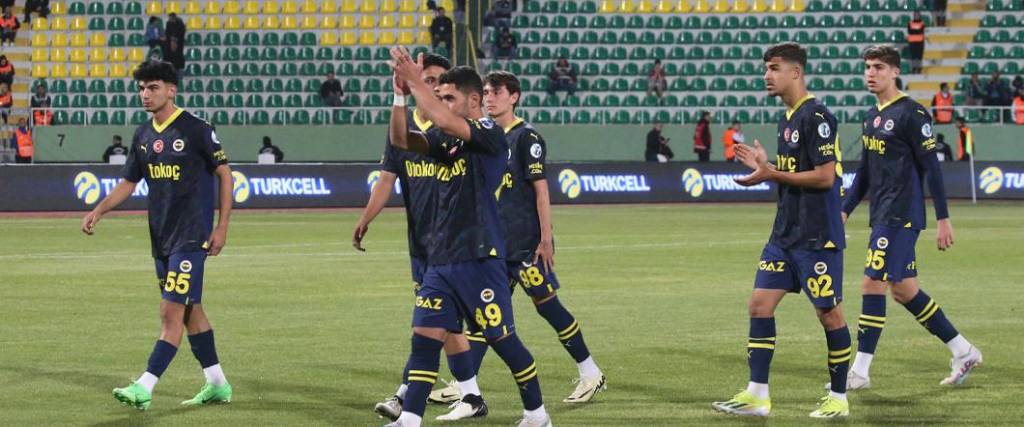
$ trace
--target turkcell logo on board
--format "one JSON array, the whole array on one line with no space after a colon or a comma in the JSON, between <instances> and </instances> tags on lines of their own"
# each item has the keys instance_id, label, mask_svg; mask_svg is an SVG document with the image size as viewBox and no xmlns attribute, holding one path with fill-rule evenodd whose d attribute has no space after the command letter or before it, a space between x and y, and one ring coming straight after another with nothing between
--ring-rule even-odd
<instances>
[{"instance_id":1,"label":"turkcell logo on board","mask_svg":"<svg viewBox=\"0 0 1024 427\"><path fill-rule=\"evenodd\" d=\"M735 182L734 179L744 176L744 174L702 173L697 169L693 168L688 168L683 173L681 179L683 190L693 198L699 198L704 194L708 192L762 191L767 191L771 189L767 183L762 183L754 186L746 187Z\"/></svg>"},{"instance_id":2,"label":"turkcell logo on board","mask_svg":"<svg viewBox=\"0 0 1024 427\"><path fill-rule=\"evenodd\" d=\"M381 171L375 170L368 174L366 181L367 187L367 192L372 194L372 192L379 182L381 177ZM395 185L394 190L395 194L401 194L401 185Z\"/></svg>"},{"instance_id":3,"label":"turkcell logo on board","mask_svg":"<svg viewBox=\"0 0 1024 427\"><path fill-rule=\"evenodd\" d=\"M978 177L978 189L982 190L985 194L995 194L1001 191L1008 190L1024 190L1024 172L1013 172L1003 171L1000 167L991 166L981 171Z\"/></svg>"},{"instance_id":4,"label":"turkcell logo on board","mask_svg":"<svg viewBox=\"0 0 1024 427\"><path fill-rule=\"evenodd\" d=\"M330 188L323 177L308 176L304 177L279 177L271 176L249 177L239 171L233 171L233 198L236 203L243 203L253 197L287 197L291 196L310 197L326 196L332 194Z\"/></svg>"},{"instance_id":5,"label":"turkcell logo on board","mask_svg":"<svg viewBox=\"0 0 1024 427\"><path fill-rule=\"evenodd\" d=\"M582 193L610 193L633 192L650 192L651 188L647 183L647 177L641 174L585 174L581 175L571 169L564 169L558 174L559 189L570 199L575 199Z\"/></svg>"},{"instance_id":6,"label":"turkcell logo on board","mask_svg":"<svg viewBox=\"0 0 1024 427\"><path fill-rule=\"evenodd\" d=\"M89 171L80 171L74 178L72 182L76 197L81 201L87 205L93 205L110 193L113 189L122 179L109 177L102 178ZM145 181L141 181L137 186L131 197L145 197L148 193L148 187Z\"/></svg>"}]
</instances>

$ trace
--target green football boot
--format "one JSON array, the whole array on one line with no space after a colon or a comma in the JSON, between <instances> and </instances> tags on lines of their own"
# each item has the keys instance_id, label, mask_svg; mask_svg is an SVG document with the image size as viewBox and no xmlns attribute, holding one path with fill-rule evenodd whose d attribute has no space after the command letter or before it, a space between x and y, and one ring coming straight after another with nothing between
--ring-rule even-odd
<instances>
[{"instance_id":1,"label":"green football boot","mask_svg":"<svg viewBox=\"0 0 1024 427\"><path fill-rule=\"evenodd\" d=\"M192 399L181 402L182 405L196 406L214 403L230 403L232 396L232 389L230 384L226 383L221 386L215 386L211 384L205 384L198 394L194 397Z\"/></svg>"},{"instance_id":2,"label":"green football boot","mask_svg":"<svg viewBox=\"0 0 1024 427\"><path fill-rule=\"evenodd\" d=\"M138 383L134 383L124 388L116 388L112 391L114 398L126 405L133 407L139 410L146 410L150 406L152 397L151 393Z\"/></svg>"}]
</instances>

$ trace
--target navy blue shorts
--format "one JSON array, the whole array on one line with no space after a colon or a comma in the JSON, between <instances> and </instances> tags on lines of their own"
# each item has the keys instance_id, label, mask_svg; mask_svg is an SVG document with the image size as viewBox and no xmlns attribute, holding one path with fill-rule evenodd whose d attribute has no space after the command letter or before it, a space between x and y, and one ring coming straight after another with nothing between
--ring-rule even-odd
<instances>
[{"instance_id":1,"label":"navy blue shorts","mask_svg":"<svg viewBox=\"0 0 1024 427\"><path fill-rule=\"evenodd\" d=\"M559 283L555 274L553 271L548 271L543 264L535 265L528 262L515 262L509 261L507 264L509 286L513 293L517 285L522 287L527 294L533 298L543 298L548 296L555 292L559 287Z\"/></svg>"},{"instance_id":2,"label":"navy blue shorts","mask_svg":"<svg viewBox=\"0 0 1024 427\"><path fill-rule=\"evenodd\" d=\"M755 289L776 289L795 293L803 290L813 305L818 308L828 309L838 306L842 300L843 259L841 250L824 249L820 250L786 250L770 243L764 247L755 280Z\"/></svg>"},{"instance_id":3,"label":"navy blue shorts","mask_svg":"<svg viewBox=\"0 0 1024 427\"><path fill-rule=\"evenodd\" d=\"M871 279L898 283L907 278L912 278L917 276L915 245L921 231L916 229L885 226L876 226L872 228L864 274Z\"/></svg>"},{"instance_id":4,"label":"navy blue shorts","mask_svg":"<svg viewBox=\"0 0 1024 427\"><path fill-rule=\"evenodd\" d=\"M418 290L421 286L422 282L427 269L427 265L426 261L421 258L415 257L410 257L411 267L411 274L414 286L414 289Z\"/></svg>"},{"instance_id":5,"label":"navy blue shorts","mask_svg":"<svg viewBox=\"0 0 1024 427\"><path fill-rule=\"evenodd\" d=\"M205 262L207 255L205 251L197 252L184 252L172 254L167 257L155 258L156 274L163 299L173 302L186 305L201 303Z\"/></svg>"},{"instance_id":6,"label":"navy blue shorts","mask_svg":"<svg viewBox=\"0 0 1024 427\"><path fill-rule=\"evenodd\" d=\"M486 258L479 260L441 265L432 265L428 267L416 297L412 326L417 327L443 328L451 332L459 333L463 332L462 324L464 320L470 332L483 334L489 341L515 332L514 319L511 301L511 293L506 283L507 279L505 260L496 258Z\"/></svg>"}]
</instances>

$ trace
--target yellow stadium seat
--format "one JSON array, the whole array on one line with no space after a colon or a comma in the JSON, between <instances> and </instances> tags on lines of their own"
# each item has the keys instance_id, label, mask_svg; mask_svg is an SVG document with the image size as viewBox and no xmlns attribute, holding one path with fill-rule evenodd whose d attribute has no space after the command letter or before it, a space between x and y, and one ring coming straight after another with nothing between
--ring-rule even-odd
<instances>
[{"instance_id":1,"label":"yellow stadium seat","mask_svg":"<svg viewBox=\"0 0 1024 427\"><path fill-rule=\"evenodd\" d=\"M341 0L341 4L340 8L342 13L355 13L358 9L357 0Z\"/></svg>"},{"instance_id":2,"label":"yellow stadium seat","mask_svg":"<svg viewBox=\"0 0 1024 427\"><path fill-rule=\"evenodd\" d=\"M354 15L342 15L339 23L339 27L343 29L350 29L355 28L356 24L356 20Z\"/></svg>"},{"instance_id":3,"label":"yellow stadium seat","mask_svg":"<svg viewBox=\"0 0 1024 427\"><path fill-rule=\"evenodd\" d=\"M394 13L397 9L397 5L395 0L383 0L379 6L381 12L388 13Z\"/></svg>"},{"instance_id":4,"label":"yellow stadium seat","mask_svg":"<svg viewBox=\"0 0 1024 427\"><path fill-rule=\"evenodd\" d=\"M373 32L367 31L361 33L359 39L359 45L372 45L376 44L376 34Z\"/></svg>"},{"instance_id":5,"label":"yellow stadium seat","mask_svg":"<svg viewBox=\"0 0 1024 427\"><path fill-rule=\"evenodd\" d=\"M337 3L333 0L323 0L320 5L320 13L325 14L332 14L337 12L338 8Z\"/></svg>"},{"instance_id":6,"label":"yellow stadium seat","mask_svg":"<svg viewBox=\"0 0 1024 427\"><path fill-rule=\"evenodd\" d=\"M112 62L123 62L128 58L126 58L124 49L118 48L114 48L110 50L109 60Z\"/></svg>"},{"instance_id":7,"label":"yellow stadium seat","mask_svg":"<svg viewBox=\"0 0 1024 427\"><path fill-rule=\"evenodd\" d=\"M422 31L418 33L417 38L417 44L426 45L430 45L432 41L430 35L428 31Z\"/></svg>"},{"instance_id":8,"label":"yellow stadium seat","mask_svg":"<svg viewBox=\"0 0 1024 427\"><path fill-rule=\"evenodd\" d=\"M52 39L50 40L51 46L56 47L64 47L68 46L69 42L66 33L61 32L57 33L54 33Z\"/></svg>"},{"instance_id":9,"label":"yellow stadium seat","mask_svg":"<svg viewBox=\"0 0 1024 427\"><path fill-rule=\"evenodd\" d=\"M620 0L619 4L617 8L618 12L627 13L633 13L635 10L635 8L632 0Z\"/></svg>"},{"instance_id":10,"label":"yellow stadium seat","mask_svg":"<svg viewBox=\"0 0 1024 427\"><path fill-rule=\"evenodd\" d=\"M31 60L34 62L44 62L48 60L49 52L46 48L34 48L32 51Z\"/></svg>"},{"instance_id":11,"label":"yellow stadium seat","mask_svg":"<svg viewBox=\"0 0 1024 427\"><path fill-rule=\"evenodd\" d=\"M713 8L713 13L729 13L731 6L729 0L715 0Z\"/></svg>"},{"instance_id":12,"label":"yellow stadium seat","mask_svg":"<svg viewBox=\"0 0 1024 427\"><path fill-rule=\"evenodd\" d=\"M51 13L55 15L63 15L67 13L66 5L64 1L50 1L50 7Z\"/></svg>"},{"instance_id":13,"label":"yellow stadium seat","mask_svg":"<svg viewBox=\"0 0 1024 427\"><path fill-rule=\"evenodd\" d=\"M106 46L107 42L106 33L102 32L94 32L90 37L90 45L96 47L102 46Z\"/></svg>"},{"instance_id":14,"label":"yellow stadium seat","mask_svg":"<svg viewBox=\"0 0 1024 427\"><path fill-rule=\"evenodd\" d=\"M32 29L35 31L40 31L49 29L49 24L47 18L38 17L32 21Z\"/></svg>"},{"instance_id":15,"label":"yellow stadium seat","mask_svg":"<svg viewBox=\"0 0 1024 427\"><path fill-rule=\"evenodd\" d=\"M222 27L222 23L219 15L213 15L208 17L205 24L205 29L210 30L220 30Z\"/></svg>"},{"instance_id":16,"label":"yellow stadium seat","mask_svg":"<svg viewBox=\"0 0 1024 427\"><path fill-rule=\"evenodd\" d=\"M374 15L366 14L362 14L364 15L360 15L359 24L359 28L364 29L371 29L375 28L376 24L374 19Z\"/></svg>"},{"instance_id":17,"label":"yellow stadium seat","mask_svg":"<svg viewBox=\"0 0 1024 427\"><path fill-rule=\"evenodd\" d=\"M44 47L48 44L48 40L45 32L39 32L33 34L31 39L32 43L31 43L33 47Z\"/></svg>"},{"instance_id":18,"label":"yellow stadium seat","mask_svg":"<svg viewBox=\"0 0 1024 427\"><path fill-rule=\"evenodd\" d=\"M301 22L301 29L317 29L317 21L315 17L308 15L303 15ZM329 28L334 28L333 26Z\"/></svg>"},{"instance_id":19,"label":"yellow stadium seat","mask_svg":"<svg viewBox=\"0 0 1024 427\"><path fill-rule=\"evenodd\" d=\"M454 10L454 0L441 0L437 2L437 6L445 8L446 11L450 12Z\"/></svg>"},{"instance_id":20,"label":"yellow stadium seat","mask_svg":"<svg viewBox=\"0 0 1024 427\"><path fill-rule=\"evenodd\" d=\"M378 23L378 28L385 28L390 29L395 27L396 23L393 15L389 14L385 14L380 16L381 17Z\"/></svg>"},{"instance_id":21,"label":"yellow stadium seat","mask_svg":"<svg viewBox=\"0 0 1024 427\"><path fill-rule=\"evenodd\" d=\"M69 61L73 63L83 63L87 61L87 55L85 49L72 49L70 56Z\"/></svg>"},{"instance_id":22,"label":"yellow stadium seat","mask_svg":"<svg viewBox=\"0 0 1024 427\"><path fill-rule=\"evenodd\" d=\"M83 64L72 64L70 72L70 77L83 78L88 76L88 67Z\"/></svg>"},{"instance_id":23,"label":"yellow stadium seat","mask_svg":"<svg viewBox=\"0 0 1024 427\"><path fill-rule=\"evenodd\" d=\"M200 29L204 27L202 17L194 15L193 16L189 16L186 22L187 24L187 28L194 29Z\"/></svg>"},{"instance_id":24,"label":"yellow stadium seat","mask_svg":"<svg viewBox=\"0 0 1024 427\"><path fill-rule=\"evenodd\" d=\"M39 79L48 77L48 71L46 67L41 64L33 64L31 74L33 78Z\"/></svg>"},{"instance_id":25,"label":"yellow stadium seat","mask_svg":"<svg viewBox=\"0 0 1024 427\"><path fill-rule=\"evenodd\" d=\"M697 0L696 4L694 8L694 12L699 13L710 13L712 6L707 0Z\"/></svg>"},{"instance_id":26,"label":"yellow stadium seat","mask_svg":"<svg viewBox=\"0 0 1024 427\"><path fill-rule=\"evenodd\" d=\"M345 46L351 46L357 44L358 39L355 33L350 31L342 32L340 43Z\"/></svg>"},{"instance_id":27,"label":"yellow stadium seat","mask_svg":"<svg viewBox=\"0 0 1024 427\"><path fill-rule=\"evenodd\" d=\"M676 13L690 13L694 10L689 0L678 0L675 9Z\"/></svg>"},{"instance_id":28,"label":"yellow stadium seat","mask_svg":"<svg viewBox=\"0 0 1024 427\"><path fill-rule=\"evenodd\" d=\"M612 13L616 11L616 6L614 0L602 0L600 5L599 12L602 13Z\"/></svg>"},{"instance_id":29,"label":"yellow stadium seat","mask_svg":"<svg viewBox=\"0 0 1024 427\"><path fill-rule=\"evenodd\" d=\"M775 13L782 13L786 11L787 7L785 0L772 0L770 8L770 12Z\"/></svg>"},{"instance_id":30,"label":"yellow stadium seat","mask_svg":"<svg viewBox=\"0 0 1024 427\"><path fill-rule=\"evenodd\" d=\"M432 12L428 7L428 2L424 0L420 0L419 3L418 11L421 12L427 13L428 12Z\"/></svg>"},{"instance_id":31,"label":"yellow stadium seat","mask_svg":"<svg viewBox=\"0 0 1024 427\"><path fill-rule=\"evenodd\" d=\"M51 30L59 31L63 31L68 29L68 23L67 19L63 16L55 16L51 22L50 29Z\"/></svg>"},{"instance_id":32,"label":"yellow stadium seat","mask_svg":"<svg viewBox=\"0 0 1024 427\"><path fill-rule=\"evenodd\" d=\"M224 1L223 10L223 14L237 14L241 13L241 6L239 2L234 0L230 0L225 2Z\"/></svg>"},{"instance_id":33,"label":"yellow stadium seat","mask_svg":"<svg viewBox=\"0 0 1024 427\"><path fill-rule=\"evenodd\" d=\"M177 14L181 14L182 10L180 3L175 1L171 1L169 2L165 2L164 13L167 14L173 13Z\"/></svg>"},{"instance_id":34,"label":"yellow stadium seat","mask_svg":"<svg viewBox=\"0 0 1024 427\"><path fill-rule=\"evenodd\" d=\"M107 77L108 72L106 63L93 63L89 69L89 76L95 78L102 78Z\"/></svg>"},{"instance_id":35,"label":"yellow stadium seat","mask_svg":"<svg viewBox=\"0 0 1024 427\"><path fill-rule=\"evenodd\" d=\"M85 18L81 16L76 16L71 19L70 26L71 31L82 31L86 30L87 26L87 22Z\"/></svg>"},{"instance_id":36,"label":"yellow stadium seat","mask_svg":"<svg viewBox=\"0 0 1024 427\"><path fill-rule=\"evenodd\" d=\"M298 14L298 7L297 3L293 0L285 0L282 5L282 13L287 14Z\"/></svg>"},{"instance_id":37,"label":"yellow stadium seat","mask_svg":"<svg viewBox=\"0 0 1024 427\"><path fill-rule=\"evenodd\" d=\"M330 15L324 16L320 25L320 28L325 29L333 29L338 28L338 22L335 17Z\"/></svg>"},{"instance_id":38,"label":"yellow stadium seat","mask_svg":"<svg viewBox=\"0 0 1024 427\"><path fill-rule=\"evenodd\" d=\"M269 15L263 20L262 28L267 29L278 29L280 26L280 21L276 15Z\"/></svg>"},{"instance_id":39,"label":"yellow stadium seat","mask_svg":"<svg viewBox=\"0 0 1024 427\"><path fill-rule=\"evenodd\" d=\"M377 13L377 4L376 0L363 0L358 10L363 13Z\"/></svg>"},{"instance_id":40,"label":"yellow stadium seat","mask_svg":"<svg viewBox=\"0 0 1024 427\"><path fill-rule=\"evenodd\" d=\"M71 37L71 46L76 47L83 47L87 45L87 36L83 33L73 33Z\"/></svg>"},{"instance_id":41,"label":"yellow stadium seat","mask_svg":"<svg viewBox=\"0 0 1024 427\"><path fill-rule=\"evenodd\" d=\"M68 72L67 67L65 63L56 63L50 68L50 73L51 77L56 78L64 78L68 76Z\"/></svg>"},{"instance_id":42,"label":"yellow stadium seat","mask_svg":"<svg viewBox=\"0 0 1024 427\"><path fill-rule=\"evenodd\" d=\"M396 38L393 32L387 31L380 33L376 44L383 45L392 46L396 44Z\"/></svg>"},{"instance_id":43,"label":"yellow stadium seat","mask_svg":"<svg viewBox=\"0 0 1024 427\"><path fill-rule=\"evenodd\" d=\"M295 15L285 15L281 20L281 28L286 30L298 28L298 21Z\"/></svg>"},{"instance_id":44,"label":"yellow stadium seat","mask_svg":"<svg viewBox=\"0 0 1024 427\"><path fill-rule=\"evenodd\" d=\"M398 40L398 45L410 45L414 44L415 40L415 34L410 31L403 31L399 33Z\"/></svg>"},{"instance_id":45,"label":"yellow stadium seat","mask_svg":"<svg viewBox=\"0 0 1024 427\"><path fill-rule=\"evenodd\" d=\"M161 15L162 11L161 2L152 0L147 3L146 14L151 16L156 15Z\"/></svg>"},{"instance_id":46,"label":"yellow stadium seat","mask_svg":"<svg viewBox=\"0 0 1024 427\"><path fill-rule=\"evenodd\" d=\"M638 4L636 9L637 13L649 14L654 12L654 6L651 0L640 0L639 4Z\"/></svg>"},{"instance_id":47,"label":"yellow stadium seat","mask_svg":"<svg viewBox=\"0 0 1024 427\"><path fill-rule=\"evenodd\" d=\"M336 33L332 32L324 32L321 37L321 45L326 46L336 46L339 41Z\"/></svg>"},{"instance_id":48,"label":"yellow stadium seat","mask_svg":"<svg viewBox=\"0 0 1024 427\"><path fill-rule=\"evenodd\" d=\"M90 50L89 57L89 62L105 62L107 57L106 50L101 48L95 47Z\"/></svg>"},{"instance_id":49,"label":"yellow stadium seat","mask_svg":"<svg viewBox=\"0 0 1024 427\"><path fill-rule=\"evenodd\" d=\"M208 15L219 15L221 12L221 7L220 2L212 1L207 1L204 9L204 13Z\"/></svg>"},{"instance_id":50,"label":"yellow stadium seat","mask_svg":"<svg viewBox=\"0 0 1024 427\"><path fill-rule=\"evenodd\" d=\"M657 3L656 9L657 13L671 13L673 10L673 5L671 0L659 0L658 5Z\"/></svg>"},{"instance_id":51,"label":"yellow stadium seat","mask_svg":"<svg viewBox=\"0 0 1024 427\"><path fill-rule=\"evenodd\" d=\"M731 12L734 13L746 13L750 11L750 6L747 0L735 0L732 5Z\"/></svg>"},{"instance_id":52,"label":"yellow stadium seat","mask_svg":"<svg viewBox=\"0 0 1024 427\"><path fill-rule=\"evenodd\" d=\"M251 16L246 16L244 23L244 28L250 30L256 30L260 28L260 21L258 16L254 16L250 15Z\"/></svg>"},{"instance_id":53,"label":"yellow stadium seat","mask_svg":"<svg viewBox=\"0 0 1024 427\"><path fill-rule=\"evenodd\" d=\"M142 48L134 47L129 49L129 62L139 63L143 61L145 57L145 53Z\"/></svg>"},{"instance_id":54,"label":"yellow stadium seat","mask_svg":"<svg viewBox=\"0 0 1024 427\"><path fill-rule=\"evenodd\" d=\"M416 0L401 0L399 7L399 11L406 13L412 12L416 11Z\"/></svg>"},{"instance_id":55,"label":"yellow stadium seat","mask_svg":"<svg viewBox=\"0 0 1024 427\"><path fill-rule=\"evenodd\" d=\"M302 5L301 12L305 14L310 14L317 13L319 9L317 3L313 0L304 0Z\"/></svg>"},{"instance_id":56,"label":"yellow stadium seat","mask_svg":"<svg viewBox=\"0 0 1024 427\"><path fill-rule=\"evenodd\" d=\"M804 12L805 8L805 4L803 0L793 0L788 10L792 12L799 13L800 13Z\"/></svg>"},{"instance_id":57,"label":"yellow stadium seat","mask_svg":"<svg viewBox=\"0 0 1024 427\"><path fill-rule=\"evenodd\" d=\"M250 15L255 15L260 13L260 5L259 1L253 0L247 0L244 5L243 13Z\"/></svg>"},{"instance_id":58,"label":"yellow stadium seat","mask_svg":"<svg viewBox=\"0 0 1024 427\"><path fill-rule=\"evenodd\" d=\"M751 12L754 13L763 13L767 12L768 8L765 0L754 0L753 7L752 5Z\"/></svg>"},{"instance_id":59,"label":"yellow stadium seat","mask_svg":"<svg viewBox=\"0 0 1024 427\"><path fill-rule=\"evenodd\" d=\"M241 28L241 20L239 16L229 16L225 22L224 29L231 30L237 30Z\"/></svg>"},{"instance_id":60,"label":"yellow stadium seat","mask_svg":"<svg viewBox=\"0 0 1024 427\"><path fill-rule=\"evenodd\" d=\"M420 15L419 22L419 26L423 28L429 28L432 22L432 17L429 15L423 14L425 15Z\"/></svg>"},{"instance_id":61,"label":"yellow stadium seat","mask_svg":"<svg viewBox=\"0 0 1024 427\"><path fill-rule=\"evenodd\" d=\"M193 0L189 0L185 6L185 14L190 15L196 15L202 13L202 8L201 4L197 1Z\"/></svg>"},{"instance_id":62,"label":"yellow stadium seat","mask_svg":"<svg viewBox=\"0 0 1024 427\"><path fill-rule=\"evenodd\" d=\"M50 62L67 62L67 56L65 48L59 48L57 49L51 49L50 54Z\"/></svg>"},{"instance_id":63,"label":"yellow stadium seat","mask_svg":"<svg viewBox=\"0 0 1024 427\"><path fill-rule=\"evenodd\" d=\"M280 13L280 6L277 1L273 0L264 0L263 5L263 14L276 14Z\"/></svg>"},{"instance_id":64,"label":"yellow stadium seat","mask_svg":"<svg viewBox=\"0 0 1024 427\"><path fill-rule=\"evenodd\" d=\"M110 71L110 77L115 78L122 78L128 75L126 67L123 63L115 63L111 64Z\"/></svg>"},{"instance_id":65,"label":"yellow stadium seat","mask_svg":"<svg viewBox=\"0 0 1024 427\"><path fill-rule=\"evenodd\" d=\"M416 25L415 16L410 14L404 14L400 16L399 23L399 28L414 28Z\"/></svg>"}]
</instances>

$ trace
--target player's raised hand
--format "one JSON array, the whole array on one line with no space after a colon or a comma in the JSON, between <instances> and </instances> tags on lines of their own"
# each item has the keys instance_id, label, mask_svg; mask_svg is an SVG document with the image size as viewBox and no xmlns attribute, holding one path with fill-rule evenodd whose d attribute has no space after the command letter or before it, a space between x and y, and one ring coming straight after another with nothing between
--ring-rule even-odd
<instances>
[{"instance_id":1,"label":"player's raised hand","mask_svg":"<svg viewBox=\"0 0 1024 427\"><path fill-rule=\"evenodd\" d=\"M752 186L760 184L769 178L769 170L766 152L757 139L755 139L753 147L742 144L735 144L736 156L740 162L754 171L749 174L733 180L742 186Z\"/></svg>"},{"instance_id":2,"label":"player's raised hand","mask_svg":"<svg viewBox=\"0 0 1024 427\"><path fill-rule=\"evenodd\" d=\"M90 235L94 235L94 229L96 225L100 221L101 215L95 211L91 211L82 219L81 229L85 234Z\"/></svg>"},{"instance_id":3,"label":"player's raised hand","mask_svg":"<svg viewBox=\"0 0 1024 427\"><path fill-rule=\"evenodd\" d=\"M215 256L219 255L226 243L227 235L227 228L218 226L214 230L209 241L208 256Z\"/></svg>"},{"instance_id":4,"label":"player's raised hand","mask_svg":"<svg viewBox=\"0 0 1024 427\"><path fill-rule=\"evenodd\" d=\"M947 249L951 248L954 242L954 235L953 228L948 217L937 221L937 246L940 251L944 251Z\"/></svg>"},{"instance_id":5,"label":"player's raised hand","mask_svg":"<svg viewBox=\"0 0 1024 427\"><path fill-rule=\"evenodd\" d=\"M393 74L393 89L395 96L406 96L410 95L410 90L406 81L400 78L396 71Z\"/></svg>"},{"instance_id":6,"label":"player's raised hand","mask_svg":"<svg viewBox=\"0 0 1024 427\"><path fill-rule=\"evenodd\" d=\"M361 242L366 235L368 231L368 224L360 222L356 226L353 231L352 244L355 249L362 252L367 250L361 246Z\"/></svg>"},{"instance_id":7,"label":"player's raised hand","mask_svg":"<svg viewBox=\"0 0 1024 427\"><path fill-rule=\"evenodd\" d=\"M397 76L407 84L411 81L418 81L423 68L423 54L419 55L418 60L413 60L407 48L397 46L390 49L390 53L392 58L391 65Z\"/></svg>"},{"instance_id":8,"label":"player's raised hand","mask_svg":"<svg viewBox=\"0 0 1024 427\"><path fill-rule=\"evenodd\" d=\"M533 265L538 265L538 262L542 262L547 272L553 271L554 263L553 259L554 255L553 243L550 241L541 240L535 252L533 260Z\"/></svg>"}]
</instances>

